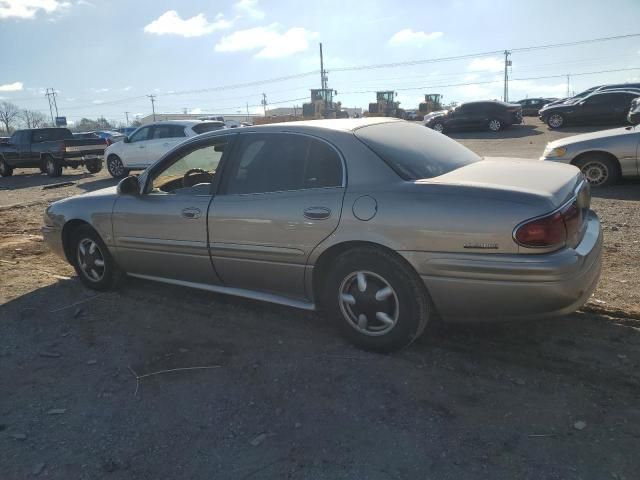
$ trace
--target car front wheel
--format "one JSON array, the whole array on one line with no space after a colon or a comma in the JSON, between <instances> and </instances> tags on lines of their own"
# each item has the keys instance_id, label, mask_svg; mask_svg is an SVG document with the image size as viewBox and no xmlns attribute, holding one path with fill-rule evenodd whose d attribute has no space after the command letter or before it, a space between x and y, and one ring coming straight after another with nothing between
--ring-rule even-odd
<instances>
[{"instance_id":1,"label":"car front wheel","mask_svg":"<svg viewBox=\"0 0 640 480\"><path fill-rule=\"evenodd\" d=\"M565 123L564 118L561 114L551 114L547 119L547 124L549 128L554 129L561 128L564 124Z\"/></svg>"},{"instance_id":2,"label":"car front wheel","mask_svg":"<svg viewBox=\"0 0 640 480\"><path fill-rule=\"evenodd\" d=\"M501 130L502 126L500 120L493 118L495 119L491 119L488 123L488 127L490 131L497 132Z\"/></svg>"},{"instance_id":3,"label":"car front wheel","mask_svg":"<svg viewBox=\"0 0 640 480\"><path fill-rule=\"evenodd\" d=\"M433 130L438 132L440 133L444 133L445 129L444 124L440 122L436 122L432 127Z\"/></svg>"},{"instance_id":4,"label":"car front wheel","mask_svg":"<svg viewBox=\"0 0 640 480\"><path fill-rule=\"evenodd\" d=\"M96 231L88 225L82 225L73 231L70 249L71 259L74 267L82 283L89 288L102 291L111 289L117 287L124 275L112 257L108 249Z\"/></svg>"},{"instance_id":5,"label":"car front wheel","mask_svg":"<svg viewBox=\"0 0 640 480\"><path fill-rule=\"evenodd\" d=\"M129 175L129 169L125 168L121 159L116 155L110 155L107 159L107 169L111 176L115 178L123 178Z\"/></svg>"},{"instance_id":6,"label":"car front wheel","mask_svg":"<svg viewBox=\"0 0 640 480\"><path fill-rule=\"evenodd\" d=\"M619 180L620 174L620 169L618 163L611 158L603 155L595 154L589 154L576 162L576 166L581 170L589 184L593 187L602 187L614 185Z\"/></svg>"},{"instance_id":7,"label":"car front wheel","mask_svg":"<svg viewBox=\"0 0 640 480\"><path fill-rule=\"evenodd\" d=\"M367 247L344 252L336 258L326 280L324 292L325 296L324 303L329 315L338 322L338 326L346 338L361 349L383 353L396 351L409 345L422 334L432 311L431 304L423 284L415 272L401 259L392 254L380 249Z\"/></svg>"}]
</instances>

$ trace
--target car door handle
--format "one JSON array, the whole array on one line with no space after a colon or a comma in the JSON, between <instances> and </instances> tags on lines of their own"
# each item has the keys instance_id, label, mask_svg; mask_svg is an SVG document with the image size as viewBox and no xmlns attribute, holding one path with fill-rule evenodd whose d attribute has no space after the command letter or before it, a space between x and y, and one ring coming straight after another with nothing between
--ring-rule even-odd
<instances>
[{"instance_id":1,"label":"car door handle","mask_svg":"<svg viewBox=\"0 0 640 480\"><path fill-rule=\"evenodd\" d=\"M331 209L324 207L307 207L303 212L304 217L309 219L316 220L320 220L329 218L331 214Z\"/></svg>"},{"instance_id":2,"label":"car door handle","mask_svg":"<svg viewBox=\"0 0 640 480\"><path fill-rule=\"evenodd\" d=\"M201 214L201 210L197 208L186 208L182 210L182 216L185 218L191 219L195 219L200 218Z\"/></svg>"},{"instance_id":3,"label":"car door handle","mask_svg":"<svg viewBox=\"0 0 640 480\"><path fill-rule=\"evenodd\" d=\"M144 145L140 145L139 148L142 149L146 147Z\"/></svg>"}]
</instances>

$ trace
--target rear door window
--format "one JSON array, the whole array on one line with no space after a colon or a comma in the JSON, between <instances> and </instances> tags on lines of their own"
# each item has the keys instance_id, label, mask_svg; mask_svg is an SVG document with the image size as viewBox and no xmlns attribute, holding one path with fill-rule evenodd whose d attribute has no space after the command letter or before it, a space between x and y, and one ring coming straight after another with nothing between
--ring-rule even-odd
<instances>
[{"instance_id":1,"label":"rear door window","mask_svg":"<svg viewBox=\"0 0 640 480\"><path fill-rule=\"evenodd\" d=\"M343 177L343 167L338 153L330 146L322 141L301 135L289 134L246 134L241 140L236 158L232 165L225 193L235 194L261 193L341 186Z\"/></svg>"},{"instance_id":2,"label":"rear door window","mask_svg":"<svg viewBox=\"0 0 640 480\"><path fill-rule=\"evenodd\" d=\"M166 125L157 125L153 127L153 132L150 139L158 139L173 138L186 137L185 131L183 126L177 125L168 124Z\"/></svg>"}]
</instances>

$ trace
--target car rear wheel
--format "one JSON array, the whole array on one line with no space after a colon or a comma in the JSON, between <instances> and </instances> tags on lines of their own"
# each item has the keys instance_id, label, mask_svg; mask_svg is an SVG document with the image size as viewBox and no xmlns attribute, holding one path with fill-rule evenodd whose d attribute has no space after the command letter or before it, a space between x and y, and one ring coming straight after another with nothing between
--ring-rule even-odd
<instances>
[{"instance_id":1,"label":"car rear wheel","mask_svg":"<svg viewBox=\"0 0 640 480\"><path fill-rule=\"evenodd\" d=\"M621 174L619 166L617 162L611 158L604 155L592 154L584 157L576 162L576 166L581 170L589 184L593 187L601 187L610 186L618 182Z\"/></svg>"},{"instance_id":2,"label":"car rear wheel","mask_svg":"<svg viewBox=\"0 0 640 480\"><path fill-rule=\"evenodd\" d=\"M94 160L96 161L87 161L85 165L86 168L88 172L94 174L99 173L102 169L102 162L98 160Z\"/></svg>"},{"instance_id":3,"label":"car rear wheel","mask_svg":"<svg viewBox=\"0 0 640 480\"><path fill-rule=\"evenodd\" d=\"M125 168L123 164L121 159L116 155L110 155L107 159L107 169L111 176L115 178L123 178L129 175L130 170Z\"/></svg>"},{"instance_id":4,"label":"car rear wheel","mask_svg":"<svg viewBox=\"0 0 640 480\"><path fill-rule=\"evenodd\" d=\"M368 247L344 252L337 257L326 279L324 304L329 315L338 322L338 326L345 337L352 343L362 349L383 353L396 351L409 345L422 334L429 318L432 308L425 289L416 273L403 261L392 254L376 248Z\"/></svg>"},{"instance_id":5,"label":"car rear wheel","mask_svg":"<svg viewBox=\"0 0 640 480\"><path fill-rule=\"evenodd\" d=\"M61 176L62 172L62 166L60 162L51 156L47 156L45 160L45 171L49 177L57 177Z\"/></svg>"},{"instance_id":6,"label":"car rear wheel","mask_svg":"<svg viewBox=\"0 0 640 480\"><path fill-rule=\"evenodd\" d=\"M82 225L73 231L71 243L71 255L73 265L82 283L89 288L102 291L112 289L118 286L124 276L124 274L113 259L108 249L96 231L88 225Z\"/></svg>"},{"instance_id":7,"label":"car rear wheel","mask_svg":"<svg viewBox=\"0 0 640 480\"><path fill-rule=\"evenodd\" d=\"M551 129L555 129L560 128L564 125L565 121L564 116L558 113L557 113L550 115L547 119L547 124Z\"/></svg>"},{"instance_id":8,"label":"car rear wheel","mask_svg":"<svg viewBox=\"0 0 640 480\"><path fill-rule=\"evenodd\" d=\"M13 168L9 165L8 165L4 159L4 158L0 157L0 176L5 177L12 176L13 172Z\"/></svg>"},{"instance_id":9,"label":"car rear wheel","mask_svg":"<svg viewBox=\"0 0 640 480\"><path fill-rule=\"evenodd\" d=\"M433 130L438 132L440 133L444 133L445 129L444 124L440 122L436 122L432 127Z\"/></svg>"},{"instance_id":10,"label":"car rear wheel","mask_svg":"<svg viewBox=\"0 0 640 480\"><path fill-rule=\"evenodd\" d=\"M500 120L494 118L494 119L489 120L488 125L489 130L495 132L501 131L502 125L500 121Z\"/></svg>"}]
</instances>

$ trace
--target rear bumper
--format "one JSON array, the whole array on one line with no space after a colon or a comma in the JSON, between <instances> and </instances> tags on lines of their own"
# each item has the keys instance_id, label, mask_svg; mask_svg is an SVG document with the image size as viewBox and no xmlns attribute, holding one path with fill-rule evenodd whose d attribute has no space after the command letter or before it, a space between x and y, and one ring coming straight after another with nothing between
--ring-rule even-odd
<instances>
[{"instance_id":1,"label":"rear bumper","mask_svg":"<svg viewBox=\"0 0 640 480\"><path fill-rule=\"evenodd\" d=\"M596 287L600 276L603 238L601 226L596 214L590 211L586 232L580 244L574 248L566 248L554 253L535 255L530 254L512 255L486 254L443 254L404 252L405 256L419 272L441 317L447 322L465 322L537 319L568 314L580 308L588 299Z\"/></svg>"}]
</instances>

